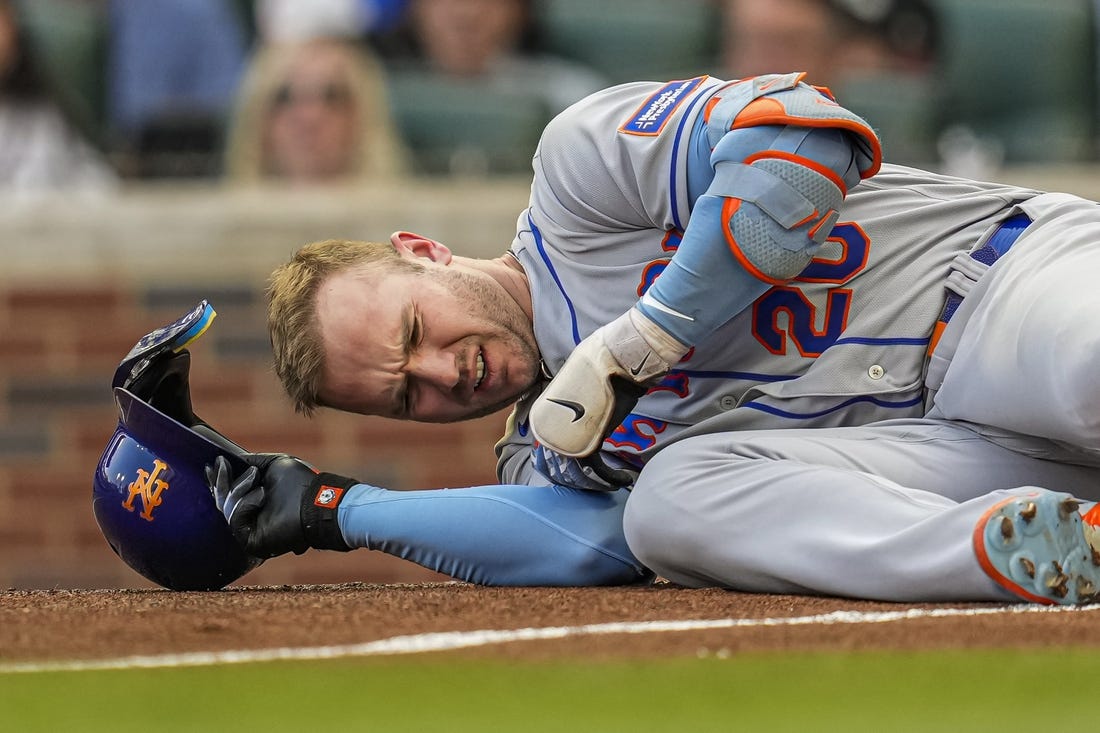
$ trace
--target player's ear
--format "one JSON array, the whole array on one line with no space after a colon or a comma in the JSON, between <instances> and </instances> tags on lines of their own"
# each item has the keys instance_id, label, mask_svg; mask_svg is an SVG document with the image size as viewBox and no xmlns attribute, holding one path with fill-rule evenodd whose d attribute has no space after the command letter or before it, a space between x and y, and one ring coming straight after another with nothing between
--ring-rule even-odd
<instances>
[{"instance_id":1,"label":"player's ear","mask_svg":"<svg viewBox=\"0 0 1100 733\"><path fill-rule=\"evenodd\" d=\"M424 258L444 265L449 264L452 258L452 254L448 247L432 239L411 232L399 231L392 234L390 240L396 250L403 256Z\"/></svg>"}]
</instances>

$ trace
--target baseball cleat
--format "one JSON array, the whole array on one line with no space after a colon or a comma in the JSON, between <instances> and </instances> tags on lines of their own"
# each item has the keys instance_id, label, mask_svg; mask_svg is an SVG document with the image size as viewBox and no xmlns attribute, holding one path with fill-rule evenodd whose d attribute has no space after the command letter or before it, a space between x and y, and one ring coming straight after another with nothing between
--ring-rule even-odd
<instances>
[{"instance_id":1,"label":"baseball cleat","mask_svg":"<svg viewBox=\"0 0 1100 733\"><path fill-rule=\"evenodd\" d=\"M1011 498L996 504L985 513L973 532L974 549L983 570L997 583L1014 594L1029 601L1050 605L1076 605L1100 602L1100 504L1082 516L1078 510L1081 503L1068 494L1041 491L1031 495Z\"/></svg>"}]
</instances>

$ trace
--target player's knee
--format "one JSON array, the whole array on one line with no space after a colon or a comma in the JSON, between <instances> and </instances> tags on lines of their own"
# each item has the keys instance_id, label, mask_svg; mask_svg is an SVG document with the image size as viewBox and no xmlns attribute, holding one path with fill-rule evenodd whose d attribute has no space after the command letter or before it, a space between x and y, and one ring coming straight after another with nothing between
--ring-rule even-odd
<instances>
[{"instance_id":1,"label":"player's knee","mask_svg":"<svg viewBox=\"0 0 1100 733\"><path fill-rule=\"evenodd\" d=\"M712 436L702 436L669 445L653 457L641 472L626 504L623 520L624 535L631 552L646 566L661 576L685 585L730 585L733 570L743 574L752 572L737 559L751 558L756 551L757 531L753 512L737 509L743 506L752 507L766 487L766 483L753 475L760 465L775 459L775 449L765 440L724 441L717 446ZM719 533L722 538L720 569L714 566L717 551L713 544ZM739 479L742 468L750 472L743 481ZM715 475L723 477L717 484Z\"/></svg>"},{"instance_id":2,"label":"player's knee","mask_svg":"<svg viewBox=\"0 0 1100 733\"><path fill-rule=\"evenodd\" d=\"M649 568L658 575L667 578L674 573L674 567L678 564L673 556L673 545L670 541L670 534L676 531L676 523L662 512L665 503L659 493L643 488L640 492L636 487L628 502L623 521L624 534L631 551L643 565Z\"/></svg>"},{"instance_id":3,"label":"player's knee","mask_svg":"<svg viewBox=\"0 0 1100 733\"><path fill-rule=\"evenodd\" d=\"M701 533L689 503L680 501L677 497L691 480L685 476L687 471L665 470L664 464L668 464L670 469L676 465L673 448L668 448L653 459L641 473L626 505L623 521L624 534L629 548L641 563L661 576L688 584L684 579L691 573L694 562L705 549L701 544Z\"/></svg>"}]
</instances>

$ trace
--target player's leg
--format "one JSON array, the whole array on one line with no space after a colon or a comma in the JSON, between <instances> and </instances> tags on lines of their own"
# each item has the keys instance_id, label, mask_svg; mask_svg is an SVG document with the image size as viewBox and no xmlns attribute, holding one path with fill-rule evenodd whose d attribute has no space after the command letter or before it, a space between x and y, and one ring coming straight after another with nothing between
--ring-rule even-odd
<instances>
[{"instance_id":1,"label":"player's leg","mask_svg":"<svg viewBox=\"0 0 1100 733\"><path fill-rule=\"evenodd\" d=\"M351 489L340 505L338 521L344 538L349 545L383 551L462 580L485 585L552 586L622 585L647 581L653 576L638 562L627 547L622 530L622 514L628 492L591 492L552 486L496 485L470 488L415 491L393 491L360 484Z\"/></svg>"},{"instance_id":2,"label":"player's leg","mask_svg":"<svg viewBox=\"0 0 1100 733\"><path fill-rule=\"evenodd\" d=\"M1066 195L1046 195L1023 205L1034 220L1013 246L974 286L945 330L935 354L930 379L947 365L935 396L935 415L1063 442L1092 451L1092 462L1100 462L1100 338L1096 315L1100 312L1100 206ZM1056 457L1068 460L1091 460L1080 452L1072 450ZM1059 446L1048 446L1046 450L1057 451Z\"/></svg>"},{"instance_id":3,"label":"player's leg","mask_svg":"<svg viewBox=\"0 0 1100 733\"><path fill-rule=\"evenodd\" d=\"M860 428L760 431L699 436L668 446L645 467L630 499L624 519L627 539L636 556L659 575L692 586L717 585L758 592L823 594L901 601L974 600L1020 600L993 582L980 566L971 538L982 515L997 502L1045 486L1098 498L1100 470L1041 461L990 443L958 425L915 420L887 422Z\"/></svg>"}]
</instances>

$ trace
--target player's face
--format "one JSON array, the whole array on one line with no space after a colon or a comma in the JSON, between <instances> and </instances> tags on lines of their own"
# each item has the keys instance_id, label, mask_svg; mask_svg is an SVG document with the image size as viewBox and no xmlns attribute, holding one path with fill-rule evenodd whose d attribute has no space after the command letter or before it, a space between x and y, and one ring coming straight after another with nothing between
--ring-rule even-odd
<instances>
[{"instance_id":1,"label":"player's face","mask_svg":"<svg viewBox=\"0 0 1100 733\"><path fill-rule=\"evenodd\" d=\"M341 177L350 173L358 141L358 113L352 99L350 83L350 60L345 49L335 45L314 45L305 48L288 71L288 78L275 92L271 103L264 133L265 166L271 174L293 181L322 181Z\"/></svg>"},{"instance_id":2,"label":"player's face","mask_svg":"<svg viewBox=\"0 0 1100 733\"><path fill-rule=\"evenodd\" d=\"M347 411L428 422L448 422L479 417L509 406L533 386L538 374L539 357L530 320L496 280L478 271L425 260L426 273L417 273L377 266L331 276L318 291L317 311L326 360L320 398L326 405Z\"/></svg>"}]
</instances>

